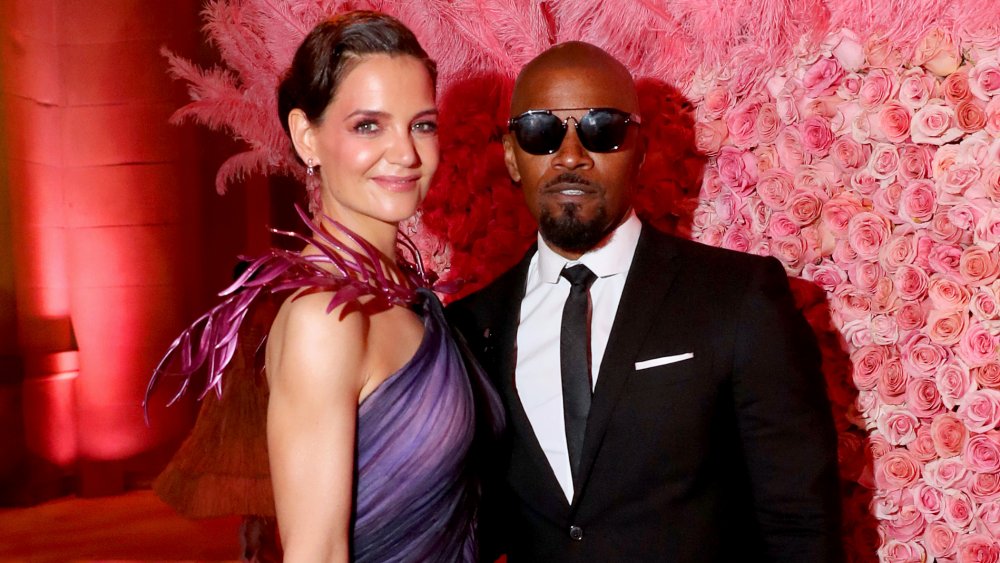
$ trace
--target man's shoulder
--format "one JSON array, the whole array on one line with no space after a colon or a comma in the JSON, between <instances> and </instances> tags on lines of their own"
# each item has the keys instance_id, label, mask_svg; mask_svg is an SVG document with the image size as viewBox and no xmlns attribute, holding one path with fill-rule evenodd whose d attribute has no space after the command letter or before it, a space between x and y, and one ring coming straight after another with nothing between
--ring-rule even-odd
<instances>
[{"instance_id":1,"label":"man's shoulder","mask_svg":"<svg viewBox=\"0 0 1000 563\"><path fill-rule=\"evenodd\" d=\"M749 270L779 266L781 265L774 257L762 256L714 246L660 231L644 222L641 243L643 242L651 248L672 254L694 269L706 270L722 276L729 271L743 273Z\"/></svg>"}]
</instances>

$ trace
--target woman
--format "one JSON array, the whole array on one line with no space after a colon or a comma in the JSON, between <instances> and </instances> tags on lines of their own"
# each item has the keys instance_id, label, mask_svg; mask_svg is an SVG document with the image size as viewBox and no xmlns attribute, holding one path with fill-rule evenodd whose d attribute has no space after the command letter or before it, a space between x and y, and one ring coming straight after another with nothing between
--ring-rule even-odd
<instances>
[{"instance_id":1,"label":"woman","mask_svg":"<svg viewBox=\"0 0 1000 563\"><path fill-rule=\"evenodd\" d=\"M412 215L424 197L438 162L435 97L435 67L410 31L392 17L370 12L352 12L321 23L305 38L278 89L279 114L299 158L306 164L319 205L312 236L300 254L276 250L254 262L237 283L234 295L195 324L205 336L194 337L195 326L177 340L184 374L206 362L213 387L236 346L233 337L248 306L263 291L291 291L278 311L267 340L265 364L269 394L266 429L275 504L286 561L471 561L475 559L475 513L479 495L471 448L478 427L495 436L502 424L499 401L477 368L468 368L411 246L415 267L397 258L398 223Z\"/></svg>"}]
</instances>

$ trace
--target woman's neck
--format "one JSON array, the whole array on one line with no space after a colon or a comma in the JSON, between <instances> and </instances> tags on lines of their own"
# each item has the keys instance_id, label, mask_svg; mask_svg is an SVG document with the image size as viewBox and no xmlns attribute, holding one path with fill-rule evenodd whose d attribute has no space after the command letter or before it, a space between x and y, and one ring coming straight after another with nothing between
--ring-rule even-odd
<instances>
[{"instance_id":1,"label":"woman's neck","mask_svg":"<svg viewBox=\"0 0 1000 563\"><path fill-rule=\"evenodd\" d=\"M370 218L360 221L356 220L351 221L341 217L322 215L317 219L320 226L343 244L354 250L362 250L359 246L329 221L335 221L374 247L388 259L391 264L396 262L396 245L398 230L398 225L383 222Z\"/></svg>"}]
</instances>

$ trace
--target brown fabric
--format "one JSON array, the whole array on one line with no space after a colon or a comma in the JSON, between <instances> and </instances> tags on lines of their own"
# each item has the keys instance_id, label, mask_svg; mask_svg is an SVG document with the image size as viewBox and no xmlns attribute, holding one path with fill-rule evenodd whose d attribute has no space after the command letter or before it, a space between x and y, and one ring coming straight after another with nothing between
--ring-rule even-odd
<instances>
[{"instance_id":1,"label":"brown fabric","mask_svg":"<svg viewBox=\"0 0 1000 563\"><path fill-rule=\"evenodd\" d=\"M262 299L250 312L251 317L244 323L233 359L223 374L221 399L213 394L205 397L193 430L165 469L154 482L153 489L160 498L179 513L190 518L205 518L229 515L253 515L274 517L275 511L269 470L265 431L268 392L262 361L256 357L258 348L266 337L277 311L277 303L272 299Z\"/></svg>"}]
</instances>

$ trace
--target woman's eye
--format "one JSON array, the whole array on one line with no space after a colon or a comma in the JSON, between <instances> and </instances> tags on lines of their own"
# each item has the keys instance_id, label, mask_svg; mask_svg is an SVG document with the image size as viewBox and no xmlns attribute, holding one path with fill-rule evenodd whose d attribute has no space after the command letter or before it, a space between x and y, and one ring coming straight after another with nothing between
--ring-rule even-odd
<instances>
[{"instance_id":1,"label":"woman's eye","mask_svg":"<svg viewBox=\"0 0 1000 563\"><path fill-rule=\"evenodd\" d=\"M376 121L372 120L365 120L359 122L355 124L353 129L357 133L365 135L369 135L377 133L380 130L379 125Z\"/></svg>"},{"instance_id":2,"label":"woman's eye","mask_svg":"<svg viewBox=\"0 0 1000 563\"><path fill-rule=\"evenodd\" d=\"M438 125L437 122L431 121L419 121L421 122L414 123L411 128L415 133L431 135L436 134L438 129Z\"/></svg>"}]
</instances>

